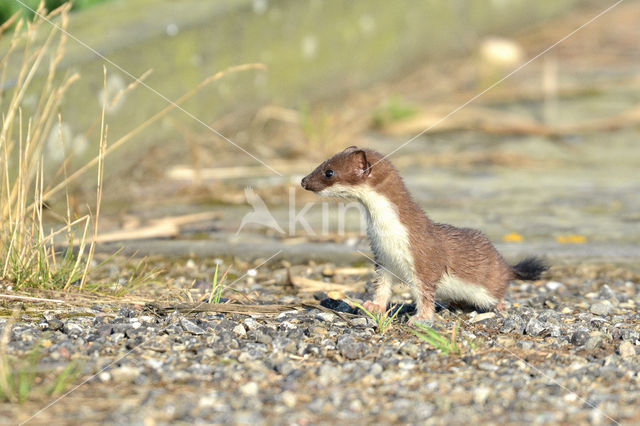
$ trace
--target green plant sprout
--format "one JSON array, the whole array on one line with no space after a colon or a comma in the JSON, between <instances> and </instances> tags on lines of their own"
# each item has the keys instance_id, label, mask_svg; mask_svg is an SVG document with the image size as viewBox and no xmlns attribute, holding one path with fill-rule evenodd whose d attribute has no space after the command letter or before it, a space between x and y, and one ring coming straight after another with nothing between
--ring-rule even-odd
<instances>
[{"instance_id":1,"label":"green plant sprout","mask_svg":"<svg viewBox=\"0 0 640 426\"><path fill-rule=\"evenodd\" d=\"M227 287L223 284L225 280L230 269L230 265L227 269L219 281L218 278L218 274L219 266L220 265L216 264L214 275L212 282L212 287L208 301L208 303L216 303L214 304L220 303L221 298L223 292Z\"/></svg>"},{"instance_id":2,"label":"green plant sprout","mask_svg":"<svg viewBox=\"0 0 640 426\"><path fill-rule=\"evenodd\" d=\"M43 392L49 396L55 396L60 394L70 386L77 378L81 371L81 365L76 361L69 362L61 372L44 372L38 369L38 363L42 357L41 348L37 346L22 359L9 356L3 353L0 362L0 401L16 403L23 403L29 399L39 398ZM45 389L40 389L39 385L46 385Z\"/></svg>"},{"instance_id":3,"label":"green plant sprout","mask_svg":"<svg viewBox=\"0 0 640 426\"><path fill-rule=\"evenodd\" d=\"M447 355L453 354L458 355L461 353L461 349L458 345L457 340L458 331L460 323L458 321L452 332L450 339L448 340L435 330L427 325L417 322L413 324L414 328L410 328L411 332L418 337L429 344L438 349Z\"/></svg>"},{"instance_id":4,"label":"green plant sprout","mask_svg":"<svg viewBox=\"0 0 640 426\"><path fill-rule=\"evenodd\" d=\"M375 112L373 118L373 125L377 128L382 128L388 125L416 115L420 111L417 107L411 103L397 96L393 96L382 104Z\"/></svg>"},{"instance_id":5,"label":"green plant sprout","mask_svg":"<svg viewBox=\"0 0 640 426\"><path fill-rule=\"evenodd\" d=\"M389 315L393 308L381 313L374 313L367 310L364 306L357 302L353 300L348 298L349 301L355 306L364 312L368 316L376 323L377 330L380 334L384 334L398 314L404 305L399 306L392 315Z\"/></svg>"}]
</instances>

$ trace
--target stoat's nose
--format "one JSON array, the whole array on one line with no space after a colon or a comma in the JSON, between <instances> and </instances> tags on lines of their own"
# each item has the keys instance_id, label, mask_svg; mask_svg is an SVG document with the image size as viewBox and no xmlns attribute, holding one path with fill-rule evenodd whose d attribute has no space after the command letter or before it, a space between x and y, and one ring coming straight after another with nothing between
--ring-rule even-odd
<instances>
[{"instance_id":1,"label":"stoat's nose","mask_svg":"<svg viewBox=\"0 0 640 426\"><path fill-rule=\"evenodd\" d=\"M307 178L309 177L304 177L301 182L301 186L305 189L309 189L307 187L308 183L308 179Z\"/></svg>"}]
</instances>

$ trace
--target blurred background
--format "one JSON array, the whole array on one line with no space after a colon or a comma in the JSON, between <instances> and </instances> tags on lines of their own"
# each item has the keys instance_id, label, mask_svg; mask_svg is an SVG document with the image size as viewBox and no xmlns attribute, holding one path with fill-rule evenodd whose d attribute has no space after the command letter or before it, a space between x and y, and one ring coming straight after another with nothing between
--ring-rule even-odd
<instances>
[{"instance_id":1,"label":"blurred background","mask_svg":"<svg viewBox=\"0 0 640 426\"><path fill-rule=\"evenodd\" d=\"M98 155L101 106L107 104L108 146L115 148L106 159L101 225L104 239L138 252L265 255L280 247L306 257L343 257L363 243L358 211L348 212L346 233L337 232L338 210L323 211L321 204L309 205L303 213L313 232L291 218L317 199L299 187L299 179L332 154L350 145L366 146L391 155L416 198L434 220L483 229L511 257L527 251L588 256L634 257L640 237L640 185L638 181L640 113L640 2L626 1L590 22L614 2L583 0L500 1L474 0L418 2L373 0L368 2L267 0L89 0L75 2L66 25L68 37L56 76L79 75L60 103L61 123L52 126L42 153L46 165L45 186L54 186L66 158L69 173L82 167ZM253 210L247 199L247 185L264 201L283 231L250 223L237 233L242 217ZM95 199L95 169L90 169L69 185L69 196L78 215ZM29 17L38 2L6 0L0 6L0 20L19 10ZM26 112L35 107L47 73L39 70L21 108ZM46 200L51 221L65 210L65 192L58 192ZM9 65L3 81L3 93L11 94L17 71ZM150 244L147 237L164 218L176 219L152 236L167 239ZM210 77L241 64L257 64L242 70L232 70L211 82ZM0 52L8 52L10 39L2 37ZM45 2L50 10L65 2Z\"/></svg>"}]
</instances>

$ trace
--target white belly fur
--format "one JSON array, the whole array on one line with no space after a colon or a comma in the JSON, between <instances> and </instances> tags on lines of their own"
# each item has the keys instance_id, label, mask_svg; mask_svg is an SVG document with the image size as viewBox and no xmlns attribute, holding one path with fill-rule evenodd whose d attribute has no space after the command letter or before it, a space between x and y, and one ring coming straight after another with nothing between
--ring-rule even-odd
<instances>
[{"instance_id":1,"label":"white belly fur","mask_svg":"<svg viewBox=\"0 0 640 426\"><path fill-rule=\"evenodd\" d=\"M366 185L357 185L353 186L336 184L321 191L319 195L333 196L347 198L354 198L360 201L365 207L367 219L367 233L370 240L371 247L380 265L396 276L397 279L409 285L414 285L413 278L415 273L414 260L411 252L407 229L400 220L396 206L385 197Z\"/></svg>"},{"instance_id":2,"label":"white belly fur","mask_svg":"<svg viewBox=\"0 0 640 426\"><path fill-rule=\"evenodd\" d=\"M490 295L486 288L463 280L453 275L444 274L437 284L436 295L436 300L460 301L472 304L480 308L487 309L495 305L498 301L496 298Z\"/></svg>"}]
</instances>

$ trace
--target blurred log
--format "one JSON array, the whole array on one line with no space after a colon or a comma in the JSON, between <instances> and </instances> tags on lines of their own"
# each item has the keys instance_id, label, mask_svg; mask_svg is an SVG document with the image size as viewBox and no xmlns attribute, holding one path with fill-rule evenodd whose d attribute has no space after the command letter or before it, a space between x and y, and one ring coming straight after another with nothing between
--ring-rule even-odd
<instances>
[{"instance_id":1,"label":"blurred log","mask_svg":"<svg viewBox=\"0 0 640 426\"><path fill-rule=\"evenodd\" d=\"M558 136L603 131L609 131L635 125L640 123L640 106L636 106L613 116L587 120L583 122L564 125L549 126L539 122L532 118L517 114L481 107L469 106L444 119L456 107L440 105L421 112L411 117L388 124L382 129L384 133L395 136L411 136L424 132L427 128L429 133L438 133L462 130L471 130L497 134L518 134L548 136Z\"/></svg>"},{"instance_id":2,"label":"blurred log","mask_svg":"<svg viewBox=\"0 0 640 426\"><path fill-rule=\"evenodd\" d=\"M180 233L180 227L184 225L215 219L222 215L218 212L204 212L192 214L150 220L149 225L136 228L116 231L98 235L94 242L107 242L148 239L157 238L172 238L177 237Z\"/></svg>"},{"instance_id":3,"label":"blurred log","mask_svg":"<svg viewBox=\"0 0 640 426\"><path fill-rule=\"evenodd\" d=\"M333 313L344 320L347 320L346 314L331 310L316 303L303 302L298 304L277 304L255 305L248 305L224 303L212 304L207 303L191 304L181 304L161 305L157 303L149 303L144 306L144 309L159 314L167 314L171 312L176 311L186 314L190 313L213 312L219 313L254 314L278 314L282 312L295 310L316 309L321 311Z\"/></svg>"}]
</instances>

